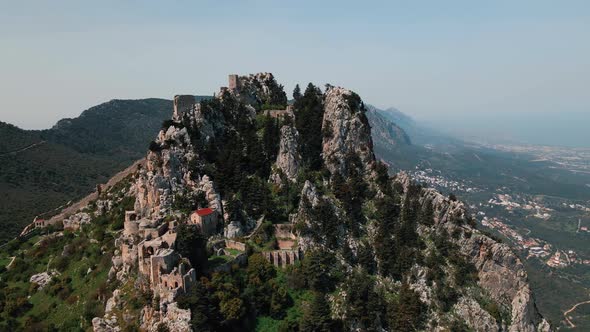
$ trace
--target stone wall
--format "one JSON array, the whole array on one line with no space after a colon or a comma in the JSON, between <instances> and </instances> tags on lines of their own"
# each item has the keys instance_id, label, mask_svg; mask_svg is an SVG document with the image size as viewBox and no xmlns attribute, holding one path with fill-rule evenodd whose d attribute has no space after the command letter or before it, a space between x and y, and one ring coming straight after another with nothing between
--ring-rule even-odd
<instances>
[{"instance_id":1,"label":"stone wall","mask_svg":"<svg viewBox=\"0 0 590 332\"><path fill-rule=\"evenodd\" d=\"M246 251L246 244L244 243L232 240L227 239L226 238L225 243L226 248L231 249L233 249L241 251Z\"/></svg>"},{"instance_id":2,"label":"stone wall","mask_svg":"<svg viewBox=\"0 0 590 332\"><path fill-rule=\"evenodd\" d=\"M188 271L186 271L186 267L184 263L180 263L177 268L176 266L170 273L164 274L159 275L159 283L158 283L160 290L164 292L173 290L185 292L196 282L196 272L193 267Z\"/></svg>"},{"instance_id":3,"label":"stone wall","mask_svg":"<svg viewBox=\"0 0 590 332\"><path fill-rule=\"evenodd\" d=\"M283 250L287 249L291 249L296 246L296 241L291 239L278 239L277 242L278 247Z\"/></svg>"},{"instance_id":4,"label":"stone wall","mask_svg":"<svg viewBox=\"0 0 590 332\"><path fill-rule=\"evenodd\" d=\"M249 257L245 254L247 253L242 253L237 256L232 260L224 264L217 266L213 268L213 272L221 272L230 273L233 265L245 266Z\"/></svg>"},{"instance_id":5,"label":"stone wall","mask_svg":"<svg viewBox=\"0 0 590 332\"><path fill-rule=\"evenodd\" d=\"M174 104L173 119L175 120L179 120L181 119L183 114L193 108L194 104L196 103L195 98L193 95L177 95L175 96L174 97Z\"/></svg>"},{"instance_id":6,"label":"stone wall","mask_svg":"<svg viewBox=\"0 0 590 332\"><path fill-rule=\"evenodd\" d=\"M281 110L267 110L263 113L267 116L269 116L275 118L282 118L286 116L293 118L294 116L293 112L288 108L287 109Z\"/></svg>"},{"instance_id":7,"label":"stone wall","mask_svg":"<svg viewBox=\"0 0 590 332\"><path fill-rule=\"evenodd\" d=\"M159 279L161 273L170 273L177 264L180 258L178 254L174 250L170 249L161 249L154 255L150 257L150 266L151 264L150 273L150 282L155 285Z\"/></svg>"},{"instance_id":8,"label":"stone wall","mask_svg":"<svg viewBox=\"0 0 590 332\"><path fill-rule=\"evenodd\" d=\"M124 263L128 265L133 266L136 264L138 258L138 254L137 247L132 244L127 243L123 243L121 246L121 256Z\"/></svg>"},{"instance_id":9,"label":"stone wall","mask_svg":"<svg viewBox=\"0 0 590 332\"><path fill-rule=\"evenodd\" d=\"M228 85L229 83L229 89L233 91L238 89L239 87L239 80L238 75L234 74L230 74L232 75L229 75L229 80Z\"/></svg>"},{"instance_id":10,"label":"stone wall","mask_svg":"<svg viewBox=\"0 0 590 332\"><path fill-rule=\"evenodd\" d=\"M265 258L276 267L284 267L288 265L292 265L303 258L298 248L294 250L277 250L264 252L262 253Z\"/></svg>"}]
</instances>

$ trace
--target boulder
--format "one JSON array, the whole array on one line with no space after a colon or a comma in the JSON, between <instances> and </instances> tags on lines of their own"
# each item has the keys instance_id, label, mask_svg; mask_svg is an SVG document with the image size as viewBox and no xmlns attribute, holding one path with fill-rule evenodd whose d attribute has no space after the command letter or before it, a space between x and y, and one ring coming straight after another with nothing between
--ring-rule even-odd
<instances>
[{"instance_id":1,"label":"boulder","mask_svg":"<svg viewBox=\"0 0 590 332\"><path fill-rule=\"evenodd\" d=\"M30 277L30 282L33 283L37 284L39 286L38 289L42 289L50 282L52 278L58 274L57 272L49 272L51 273L45 272L41 272L43 273L36 274Z\"/></svg>"}]
</instances>

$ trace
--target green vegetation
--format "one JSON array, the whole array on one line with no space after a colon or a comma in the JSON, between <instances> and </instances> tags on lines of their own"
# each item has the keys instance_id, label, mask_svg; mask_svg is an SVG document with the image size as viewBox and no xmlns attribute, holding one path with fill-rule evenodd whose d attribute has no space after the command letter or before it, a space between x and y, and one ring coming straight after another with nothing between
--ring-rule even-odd
<instances>
[{"instance_id":1,"label":"green vegetation","mask_svg":"<svg viewBox=\"0 0 590 332\"><path fill-rule=\"evenodd\" d=\"M0 234L0 243L4 243L18 235L27 224L31 223L35 216L49 217L59 211L58 207L71 200L75 200L93 191L97 184L104 183L113 175L145 155L147 143L157 134L163 119L168 119L172 105L170 100L156 99L145 99L141 100L113 100L84 111L79 118L61 120L53 129L39 131L23 130L8 124L0 123L0 191L3 195L0 201L0 223L2 227ZM21 150L33 144L39 144L27 149Z\"/></svg>"},{"instance_id":2,"label":"green vegetation","mask_svg":"<svg viewBox=\"0 0 590 332\"><path fill-rule=\"evenodd\" d=\"M66 231L60 233L44 230L27 239L14 239L0 250L0 257L16 257L10 269L0 267L0 330L58 330L83 331L92 327L91 319L103 314L105 302L116 285L114 282L107 283L107 275L111 265L111 258L115 249L114 241L117 230L122 223L124 216L122 212L135 202L122 194L129 187L129 179L125 179L117 188L111 189L111 195L117 199L117 204L107 215L95 215L95 209L86 210L93 215L91 224L85 225L76 232ZM29 282L30 277L41 272L47 272L55 274L49 283L42 289L38 289L35 284Z\"/></svg>"},{"instance_id":3,"label":"green vegetation","mask_svg":"<svg viewBox=\"0 0 590 332\"><path fill-rule=\"evenodd\" d=\"M322 166L321 152L322 148L322 129L323 115L322 94L320 89L309 83L302 97L294 93L295 101L294 105L295 109L295 125L300 135L301 152L304 163L310 170L315 171L320 170Z\"/></svg>"},{"instance_id":4,"label":"green vegetation","mask_svg":"<svg viewBox=\"0 0 590 332\"><path fill-rule=\"evenodd\" d=\"M199 271L203 271L207 266L206 238L201 235L196 225L189 225L182 223L177 227L176 250L181 256L188 259L192 266L199 267Z\"/></svg>"}]
</instances>

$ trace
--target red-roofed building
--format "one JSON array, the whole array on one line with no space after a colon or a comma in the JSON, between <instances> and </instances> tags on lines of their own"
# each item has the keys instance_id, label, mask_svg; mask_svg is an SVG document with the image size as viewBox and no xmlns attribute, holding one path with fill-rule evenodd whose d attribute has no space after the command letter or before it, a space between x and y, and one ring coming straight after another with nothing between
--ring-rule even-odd
<instances>
[{"instance_id":1,"label":"red-roofed building","mask_svg":"<svg viewBox=\"0 0 590 332\"><path fill-rule=\"evenodd\" d=\"M42 228L46 226L46 221L43 219L41 219L35 218L34 221L35 228L36 227Z\"/></svg>"},{"instance_id":2,"label":"red-roofed building","mask_svg":"<svg viewBox=\"0 0 590 332\"><path fill-rule=\"evenodd\" d=\"M202 208L195 211L194 212L200 216L202 217L207 216L213 213L214 211L213 209L209 208Z\"/></svg>"},{"instance_id":3,"label":"red-roofed building","mask_svg":"<svg viewBox=\"0 0 590 332\"><path fill-rule=\"evenodd\" d=\"M216 210L209 208L201 208L191 213L190 218L190 223L197 225L203 234L203 235L208 236L215 234L217 231L219 220L219 214Z\"/></svg>"}]
</instances>

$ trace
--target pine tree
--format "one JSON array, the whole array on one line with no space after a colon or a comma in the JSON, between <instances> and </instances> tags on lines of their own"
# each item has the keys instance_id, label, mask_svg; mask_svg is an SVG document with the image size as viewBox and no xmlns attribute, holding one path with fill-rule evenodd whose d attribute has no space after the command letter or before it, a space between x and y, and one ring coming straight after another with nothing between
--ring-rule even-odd
<instances>
[{"instance_id":1,"label":"pine tree","mask_svg":"<svg viewBox=\"0 0 590 332\"><path fill-rule=\"evenodd\" d=\"M299 84L297 84L294 89L293 93L293 97L295 101L299 100L302 96L301 94L301 90Z\"/></svg>"},{"instance_id":2,"label":"pine tree","mask_svg":"<svg viewBox=\"0 0 590 332\"><path fill-rule=\"evenodd\" d=\"M303 261L303 271L308 287L314 291L325 292L331 291L333 289L335 280L332 275L332 271L335 267L336 260L331 254L318 251L308 251Z\"/></svg>"},{"instance_id":3,"label":"pine tree","mask_svg":"<svg viewBox=\"0 0 590 332\"><path fill-rule=\"evenodd\" d=\"M214 331L218 330L222 319L218 308L215 302L205 286L200 281L191 287L188 293L180 295L177 300L179 307L191 310L191 327L196 331Z\"/></svg>"},{"instance_id":4,"label":"pine tree","mask_svg":"<svg viewBox=\"0 0 590 332\"><path fill-rule=\"evenodd\" d=\"M428 200L427 200L423 207L420 211L419 216L418 218L420 223L427 226L431 226L434 225L434 211L432 201Z\"/></svg>"},{"instance_id":5,"label":"pine tree","mask_svg":"<svg viewBox=\"0 0 590 332\"><path fill-rule=\"evenodd\" d=\"M424 320L423 317L425 313L425 309L424 305L420 300L419 295L409 287L408 283L403 283L398 297L397 301L389 306L387 315L389 327L392 331L415 331L421 328Z\"/></svg>"},{"instance_id":6,"label":"pine tree","mask_svg":"<svg viewBox=\"0 0 590 332\"><path fill-rule=\"evenodd\" d=\"M270 308L270 315L276 319L280 319L284 318L285 314L285 310L292 304L292 300L289 295L286 288L282 286L279 286L274 289L271 297Z\"/></svg>"},{"instance_id":7,"label":"pine tree","mask_svg":"<svg viewBox=\"0 0 590 332\"><path fill-rule=\"evenodd\" d=\"M203 271L207 263L207 259L206 244L207 240L199 231L195 225L189 225L182 223L177 228L176 251L182 256L188 258L192 266L198 271Z\"/></svg>"},{"instance_id":8,"label":"pine tree","mask_svg":"<svg viewBox=\"0 0 590 332\"><path fill-rule=\"evenodd\" d=\"M323 99L321 91L311 83L309 83L303 96L295 101L295 123L296 127L299 132L301 140L301 152L304 163L308 166L310 170L320 170L323 165L323 161L321 157L322 147L322 126L324 109L323 108Z\"/></svg>"},{"instance_id":9,"label":"pine tree","mask_svg":"<svg viewBox=\"0 0 590 332\"><path fill-rule=\"evenodd\" d=\"M303 332L327 332L333 330L333 322L331 318L330 307L325 298L324 294L320 292L316 292L312 301L306 309L301 320L300 331Z\"/></svg>"}]
</instances>

